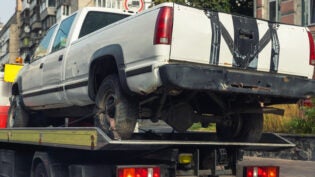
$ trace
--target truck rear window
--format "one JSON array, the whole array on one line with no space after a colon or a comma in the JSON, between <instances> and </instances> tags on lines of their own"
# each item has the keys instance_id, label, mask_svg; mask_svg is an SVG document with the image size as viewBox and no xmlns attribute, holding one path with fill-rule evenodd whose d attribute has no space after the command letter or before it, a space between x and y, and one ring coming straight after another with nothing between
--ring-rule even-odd
<instances>
[{"instance_id":1,"label":"truck rear window","mask_svg":"<svg viewBox=\"0 0 315 177\"><path fill-rule=\"evenodd\" d=\"M79 37L80 38L99 29L115 22L129 16L130 15L119 14L103 12L91 11L92 12L88 12L84 21L80 32Z\"/></svg>"}]
</instances>

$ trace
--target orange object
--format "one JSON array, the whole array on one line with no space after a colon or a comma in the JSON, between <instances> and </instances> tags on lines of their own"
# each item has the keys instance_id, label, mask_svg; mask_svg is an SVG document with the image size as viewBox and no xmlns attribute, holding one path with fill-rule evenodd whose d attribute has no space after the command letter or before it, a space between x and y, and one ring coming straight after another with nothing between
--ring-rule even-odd
<instances>
[{"instance_id":1,"label":"orange object","mask_svg":"<svg viewBox=\"0 0 315 177\"><path fill-rule=\"evenodd\" d=\"M15 63L18 64L22 64L23 63L23 59L21 57L17 57Z\"/></svg>"}]
</instances>

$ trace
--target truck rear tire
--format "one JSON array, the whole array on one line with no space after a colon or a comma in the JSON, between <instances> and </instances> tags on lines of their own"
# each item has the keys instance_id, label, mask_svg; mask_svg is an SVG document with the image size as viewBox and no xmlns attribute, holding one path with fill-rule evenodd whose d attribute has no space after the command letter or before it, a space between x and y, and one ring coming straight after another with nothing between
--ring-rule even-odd
<instances>
[{"instance_id":1,"label":"truck rear tire","mask_svg":"<svg viewBox=\"0 0 315 177\"><path fill-rule=\"evenodd\" d=\"M18 127L27 127L28 125L29 120L29 116L28 114L23 107L21 102L21 98L20 95L15 95L17 96L13 96L12 99L10 107L8 113L7 128Z\"/></svg>"},{"instance_id":2,"label":"truck rear tire","mask_svg":"<svg viewBox=\"0 0 315 177\"><path fill-rule=\"evenodd\" d=\"M48 174L46 169L45 168L44 164L40 162L40 163L37 164L34 171L34 177L48 177Z\"/></svg>"},{"instance_id":3,"label":"truck rear tire","mask_svg":"<svg viewBox=\"0 0 315 177\"><path fill-rule=\"evenodd\" d=\"M252 142L257 142L260 140L263 129L263 114L261 113L246 113L242 114L238 114L232 115L228 118L229 123L222 121L224 122L218 123L216 125L216 129L217 135L220 140L227 141L231 141Z\"/></svg>"},{"instance_id":4,"label":"truck rear tire","mask_svg":"<svg viewBox=\"0 0 315 177\"><path fill-rule=\"evenodd\" d=\"M95 119L95 126L100 128L109 136L113 139L127 139L131 137L134 131L138 115L138 107L136 102L125 96L120 85L119 78L115 73L106 77L103 81L97 93L96 98L96 103L97 113Z\"/></svg>"}]
</instances>

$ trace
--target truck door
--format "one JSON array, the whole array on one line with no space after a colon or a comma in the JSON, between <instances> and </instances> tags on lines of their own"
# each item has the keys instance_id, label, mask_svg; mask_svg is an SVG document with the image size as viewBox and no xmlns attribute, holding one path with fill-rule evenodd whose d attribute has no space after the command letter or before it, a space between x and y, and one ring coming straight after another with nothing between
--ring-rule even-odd
<instances>
[{"instance_id":1,"label":"truck door","mask_svg":"<svg viewBox=\"0 0 315 177\"><path fill-rule=\"evenodd\" d=\"M41 105L43 99L41 99L42 93L44 92L41 87L42 85L42 76L43 64L45 60L45 58L49 52L49 48L51 41L52 38L56 28L56 26L52 26L48 31L46 35L41 41L36 49L34 53L34 55L30 64L24 66L22 78L22 94L24 99L24 103L27 105L32 107L35 106Z\"/></svg>"},{"instance_id":2,"label":"truck door","mask_svg":"<svg viewBox=\"0 0 315 177\"><path fill-rule=\"evenodd\" d=\"M43 65L43 76L42 87L46 90L45 97L45 101L49 107L58 107L63 106L67 104L63 90L62 76L62 72L64 61L65 55L67 50L66 49L68 39L70 30L74 19L75 18L75 14L62 21L58 29L54 40L52 46L52 53L45 58Z\"/></svg>"}]
</instances>

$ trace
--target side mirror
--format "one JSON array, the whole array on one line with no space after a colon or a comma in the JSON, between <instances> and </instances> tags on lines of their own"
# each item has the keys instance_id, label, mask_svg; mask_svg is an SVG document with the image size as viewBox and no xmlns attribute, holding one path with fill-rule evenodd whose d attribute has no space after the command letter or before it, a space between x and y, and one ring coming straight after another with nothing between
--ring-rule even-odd
<instances>
[{"instance_id":1,"label":"side mirror","mask_svg":"<svg viewBox=\"0 0 315 177\"><path fill-rule=\"evenodd\" d=\"M31 58L29 54L28 53L25 58L24 63L28 63L29 65Z\"/></svg>"}]
</instances>

